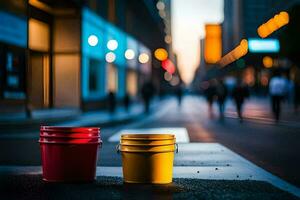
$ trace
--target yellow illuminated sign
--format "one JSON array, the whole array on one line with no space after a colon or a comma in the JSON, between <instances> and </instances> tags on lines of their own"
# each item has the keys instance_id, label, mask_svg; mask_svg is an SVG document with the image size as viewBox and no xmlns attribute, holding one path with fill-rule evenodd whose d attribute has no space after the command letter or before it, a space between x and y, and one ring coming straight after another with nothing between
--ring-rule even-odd
<instances>
[{"instance_id":1,"label":"yellow illuminated sign","mask_svg":"<svg viewBox=\"0 0 300 200\"><path fill-rule=\"evenodd\" d=\"M206 34L204 48L204 58L206 62L206 63L213 64L214 64L219 61L222 55L222 36L221 26L216 24L207 24L205 27Z\"/></svg>"}]
</instances>

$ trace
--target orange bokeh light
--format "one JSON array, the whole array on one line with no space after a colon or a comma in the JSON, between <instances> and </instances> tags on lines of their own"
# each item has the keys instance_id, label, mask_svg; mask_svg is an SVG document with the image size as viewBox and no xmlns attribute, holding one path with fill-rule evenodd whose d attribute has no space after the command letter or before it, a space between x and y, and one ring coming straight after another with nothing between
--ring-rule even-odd
<instances>
[{"instance_id":1,"label":"orange bokeh light","mask_svg":"<svg viewBox=\"0 0 300 200\"><path fill-rule=\"evenodd\" d=\"M258 27L257 31L259 36L262 38L266 38L267 37L274 32L285 25L289 23L289 14L286 12L280 12L280 13L276 15L265 23Z\"/></svg>"},{"instance_id":2,"label":"orange bokeh light","mask_svg":"<svg viewBox=\"0 0 300 200\"><path fill-rule=\"evenodd\" d=\"M230 52L224 56L219 60L219 64L223 67L239 59L248 53L248 41L245 39L243 39L237 47Z\"/></svg>"},{"instance_id":3,"label":"orange bokeh light","mask_svg":"<svg viewBox=\"0 0 300 200\"><path fill-rule=\"evenodd\" d=\"M217 24L207 24L205 27L206 35L205 39L204 54L204 58L207 64L208 63L213 64L219 61L222 55L222 49L221 26Z\"/></svg>"},{"instance_id":4,"label":"orange bokeh light","mask_svg":"<svg viewBox=\"0 0 300 200\"><path fill-rule=\"evenodd\" d=\"M269 68L271 68L273 65L273 59L271 57L267 56L266 55L263 59L263 63L264 67Z\"/></svg>"},{"instance_id":5,"label":"orange bokeh light","mask_svg":"<svg viewBox=\"0 0 300 200\"><path fill-rule=\"evenodd\" d=\"M165 49L161 48L159 48L155 50L154 55L157 60L162 61L166 60L168 57L168 53Z\"/></svg>"}]
</instances>

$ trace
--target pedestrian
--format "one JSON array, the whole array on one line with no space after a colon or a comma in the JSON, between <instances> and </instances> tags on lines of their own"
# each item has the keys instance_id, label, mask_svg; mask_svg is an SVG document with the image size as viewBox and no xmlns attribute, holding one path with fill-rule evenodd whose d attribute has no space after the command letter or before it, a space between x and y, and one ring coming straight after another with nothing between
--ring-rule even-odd
<instances>
[{"instance_id":1,"label":"pedestrian","mask_svg":"<svg viewBox=\"0 0 300 200\"><path fill-rule=\"evenodd\" d=\"M226 87L223 81L221 80L217 83L216 90L217 100L219 109L220 117L220 119L224 119L225 103L227 96L228 92Z\"/></svg>"},{"instance_id":2,"label":"pedestrian","mask_svg":"<svg viewBox=\"0 0 300 200\"><path fill-rule=\"evenodd\" d=\"M298 108L300 103L300 83L295 82L294 89L294 110L296 114L298 112Z\"/></svg>"},{"instance_id":3,"label":"pedestrian","mask_svg":"<svg viewBox=\"0 0 300 200\"><path fill-rule=\"evenodd\" d=\"M127 111L128 113L130 105L131 101L130 96L128 92L127 91L124 97L123 102L126 112Z\"/></svg>"},{"instance_id":4,"label":"pedestrian","mask_svg":"<svg viewBox=\"0 0 300 200\"><path fill-rule=\"evenodd\" d=\"M204 95L206 99L208 107L208 111L210 119L214 118L213 117L213 102L216 95L216 93L215 82L211 80L208 83L207 87L204 90Z\"/></svg>"},{"instance_id":5,"label":"pedestrian","mask_svg":"<svg viewBox=\"0 0 300 200\"><path fill-rule=\"evenodd\" d=\"M247 86L240 80L239 80L234 88L233 87L232 96L233 98L235 103L237 112L240 122L242 122L243 121L243 117L242 112L243 106L245 99L249 97L249 91Z\"/></svg>"},{"instance_id":6,"label":"pedestrian","mask_svg":"<svg viewBox=\"0 0 300 200\"><path fill-rule=\"evenodd\" d=\"M277 72L275 72L273 78L271 78L269 85L269 93L271 97L271 105L273 114L276 121L277 122L278 122L280 117L281 111L281 103L287 93L288 88L287 90L286 80L282 75Z\"/></svg>"},{"instance_id":7,"label":"pedestrian","mask_svg":"<svg viewBox=\"0 0 300 200\"><path fill-rule=\"evenodd\" d=\"M108 95L108 103L109 111L112 115L114 113L116 108L116 104L115 93L112 91L110 91Z\"/></svg>"},{"instance_id":8,"label":"pedestrian","mask_svg":"<svg viewBox=\"0 0 300 200\"><path fill-rule=\"evenodd\" d=\"M181 84L176 88L176 92L175 90L176 94L176 96L178 101L178 105L180 108L181 105L183 93L183 89Z\"/></svg>"},{"instance_id":9,"label":"pedestrian","mask_svg":"<svg viewBox=\"0 0 300 200\"><path fill-rule=\"evenodd\" d=\"M147 115L150 111L150 102L154 94L154 86L151 81L148 81L144 83L141 89L141 93L143 100L144 106L144 110Z\"/></svg>"}]
</instances>

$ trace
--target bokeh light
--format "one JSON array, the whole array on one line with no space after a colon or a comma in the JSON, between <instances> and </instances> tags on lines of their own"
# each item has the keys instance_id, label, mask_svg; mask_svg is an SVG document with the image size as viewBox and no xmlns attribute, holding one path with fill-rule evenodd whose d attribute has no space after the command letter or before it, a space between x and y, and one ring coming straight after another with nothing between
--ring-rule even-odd
<instances>
[{"instance_id":1,"label":"bokeh light","mask_svg":"<svg viewBox=\"0 0 300 200\"><path fill-rule=\"evenodd\" d=\"M244 56L248 53L248 41L246 39L242 39L240 43L237 47L227 54L220 59L219 64L223 67L239 59Z\"/></svg>"},{"instance_id":2,"label":"bokeh light","mask_svg":"<svg viewBox=\"0 0 300 200\"><path fill-rule=\"evenodd\" d=\"M265 68L271 68L273 65L273 59L270 57L269 56L265 56L263 59L263 64Z\"/></svg>"},{"instance_id":3,"label":"bokeh light","mask_svg":"<svg viewBox=\"0 0 300 200\"><path fill-rule=\"evenodd\" d=\"M98 37L95 35L90 35L88 38L88 44L91 46L96 46L98 43Z\"/></svg>"},{"instance_id":4,"label":"bokeh light","mask_svg":"<svg viewBox=\"0 0 300 200\"><path fill-rule=\"evenodd\" d=\"M109 40L107 44L107 48L112 51L116 50L118 47L118 42L115 40Z\"/></svg>"},{"instance_id":5,"label":"bokeh light","mask_svg":"<svg viewBox=\"0 0 300 200\"><path fill-rule=\"evenodd\" d=\"M265 23L258 27L257 31L258 35L262 38L266 38L267 37L275 31L287 24L289 23L289 14L286 12L280 12L280 13L276 15Z\"/></svg>"},{"instance_id":6,"label":"bokeh light","mask_svg":"<svg viewBox=\"0 0 300 200\"><path fill-rule=\"evenodd\" d=\"M167 81L171 81L172 79L172 74L166 71L164 74L164 79Z\"/></svg>"},{"instance_id":7,"label":"bokeh light","mask_svg":"<svg viewBox=\"0 0 300 200\"><path fill-rule=\"evenodd\" d=\"M180 82L180 80L178 76L173 76L170 82L171 85L173 86L177 86Z\"/></svg>"},{"instance_id":8,"label":"bokeh light","mask_svg":"<svg viewBox=\"0 0 300 200\"><path fill-rule=\"evenodd\" d=\"M162 61L166 60L168 57L168 53L165 49L161 48L159 48L155 50L154 55L157 60Z\"/></svg>"},{"instance_id":9,"label":"bokeh light","mask_svg":"<svg viewBox=\"0 0 300 200\"><path fill-rule=\"evenodd\" d=\"M127 49L125 52L125 58L129 60L130 60L134 59L135 55L135 54L134 50L130 49Z\"/></svg>"},{"instance_id":10,"label":"bokeh light","mask_svg":"<svg viewBox=\"0 0 300 200\"><path fill-rule=\"evenodd\" d=\"M164 2L160 1L158 1L156 5L157 9L160 10L164 10L165 9L165 5Z\"/></svg>"},{"instance_id":11,"label":"bokeh light","mask_svg":"<svg viewBox=\"0 0 300 200\"><path fill-rule=\"evenodd\" d=\"M106 61L109 63L113 63L115 61L116 57L116 55L112 52L108 52L105 57Z\"/></svg>"},{"instance_id":12,"label":"bokeh light","mask_svg":"<svg viewBox=\"0 0 300 200\"><path fill-rule=\"evenodd\" d=\"M168 44L170 44L172 41L172 37L170 35L166 35L164 39L164 41Z\"/></svg>"},{"instance_id":13,"label":"bokeh light","mask_svg":"<svg viewBox=\"0 0 300 200\"><path fill-rule=\"evenodd\" d=\"M148 54L144 53L142 53L140 54L138 59L140 63L144 64L148 62L149 61L149 57Z\"/></svg>"},{"instance_id":14,"label":"bokeh light","mask_svg":"<svg viewBox=\"0 0 300 200\"><path fill-rule=\"evenodd\" d=\"M176 70L175 66L171 60L167 59L163 61L162 60L161 66L162 64L162 68L166 70L168 73L173 74L175 71Z\"/></svg>"}]
</instances>

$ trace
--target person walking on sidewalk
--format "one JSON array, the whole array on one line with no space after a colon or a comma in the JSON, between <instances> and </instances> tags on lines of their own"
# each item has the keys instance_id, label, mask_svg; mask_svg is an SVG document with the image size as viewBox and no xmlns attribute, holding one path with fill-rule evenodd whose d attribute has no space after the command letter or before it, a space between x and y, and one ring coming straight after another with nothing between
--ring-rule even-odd
<instances>
[{"instance_id":1,"label":"person walking on sidewalk","mask_svg":"<svg viewBox=\"0 0 300 200\"><path fill-rule=\"evenodd\" d=\"M228 93L227 89L223 81L221 80L220 80L216 87L217 100L219 108L220 118L220 119L224 119L225 103Z\"/></svg>"},{"instance_id":2,"label":"person walking on sidewalk","mask_svg":"<svg viewBox=\"0 0 300 200\"><path fill-rule=\"evenodd\" d=\"M269 85L269 93L271 97L271 105L273 114L276 121L277 122L279 121L281 110L281 103L287 93L287 82L285 78L277 72L276 71L273 78L271 78Z\"/></svg>"},{"instance_id":3,"label":"person walking on sidewalk","mask_svg":"<svg viewBox=\"0 0 300 200\"><path fill-rule=\"evenodd\" d=\"M176 96L178 101L178 105L180 108L181 104L183 95L183 87L180 83L179 87L178 85L175 91Z\"/></svg>"},{"instance_id":4,"label":"person walking on sidewalk","mask_svg":"<svg viewBox=\"0 0 300 200\"><path fill-rule=\"evenodd\" d=\"M131 102L130 95L127 91L124 97L123 102L126 112L128 112L130 107Z\"/></svg>"},{"instance_id":5,"label":"person walking on sidewalk","mask_svg":"<svg viewBox=\"0 0 300 200\"><path fill-rule=\"evenodd\" d=\"M232 96L235 102L237 112L240 122L243 122L243 117L242 112L243 106L245 99L249 97L249 91L247 86L240 80L238 80L238 82L234 88L232 92Z\"/></svg>"},{"instance_id":6,"label":"person walking on sidewalk","mask_svg":"<svg viewBox=\"0 0 300 200\"><path fill-rule=\"evenodd\" d=\"M108 103L109 111L112 115L115 111L116 107L116 100L115 93L112 91L110 91L108 95Z\"/></svg>"},{"instance_id":7,"label":"person walking on sidewalk","mask_svg":"<svg viewBox=\"0 0 300 200\"><path fill-rule=\"evenodd\" d=\"M214 117L213 112L213 102L216 95L216 93L215 82L211 80L211 81L208 82L208 84L207 88L204 89L204 95L206 99L208 107L208 111L210 119L212 119Z\"/></svg>"},{"instance_id":8,"label":"person walking on sidewalk","mask_svg":"<svg viewBox=\"0 0 300 200\"><path fill-rule=\"evenodd\" d=\"M154 94L154 90L155 90L154 86L151 81L147 81L149 82L144 83L141 89L141 94L143 99L145 111L146 114L149 114L150 110L150 102Z\"/></svg>"}]
</instances>

